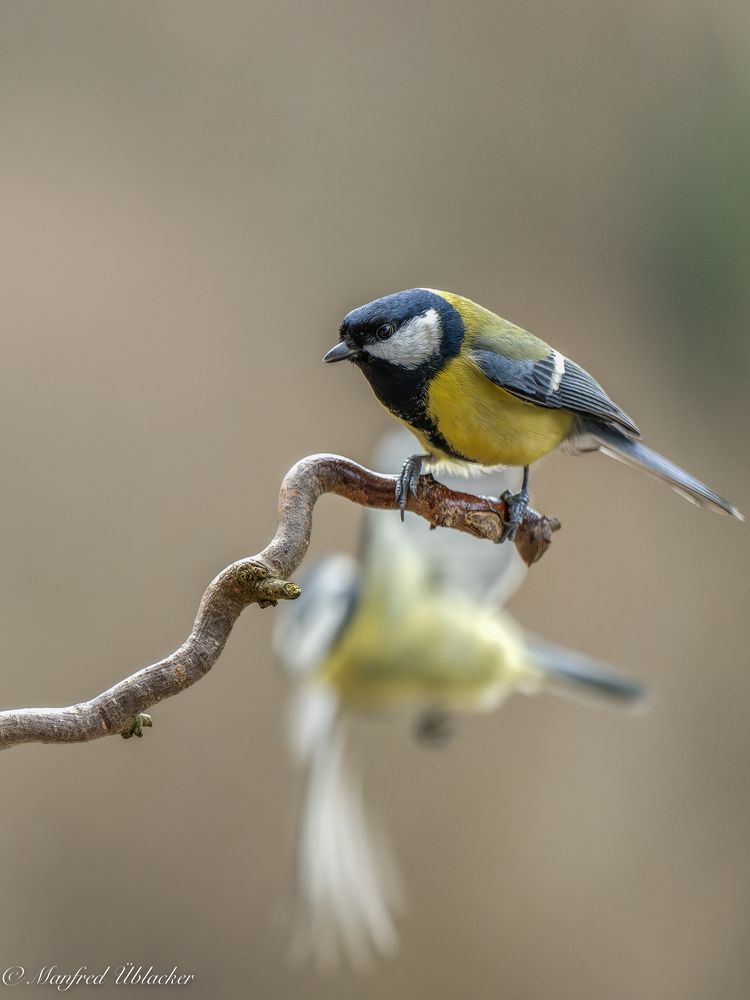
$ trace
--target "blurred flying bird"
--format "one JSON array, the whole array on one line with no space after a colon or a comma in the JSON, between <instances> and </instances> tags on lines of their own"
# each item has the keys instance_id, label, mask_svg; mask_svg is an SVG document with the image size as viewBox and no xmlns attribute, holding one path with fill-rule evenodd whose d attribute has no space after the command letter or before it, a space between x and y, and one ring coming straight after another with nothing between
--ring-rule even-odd
<instances>
[{"instance_id":1,"label":"blurred flying bird","mask_svg":"<svg viewBox=\"0 0 750 1000\"><path fill-rule=\"evenodd\" d=\"M402 904L401 884L387 840L364 804L359 769L347 744L347 717L356 713L379 717L399 709L414 713L420 738L442 742L454 713L489 712L514 690L530 694L543 691L586 695L627 706L641 699L643 686L580 654L557 647L523 630L502 607L524 579L525 568L514 546L497 547L454 530L431 531L418 516L409 514L403 527L390 512L366 510L360 559L337 553L324 559L303 581L301 598L279 610L274 648L283 665L300 681L288 727L295 760L305 777L297 844L298 921L294 951L327 965L343 954L357 967L365 966L373 955L389 955L397 948L396 916ZM410 444L410 436L402 432L390 437L380 455L379 468L385 467ZM507 476L494 476L489 485L499 491L507 486Z\"/></svg>"},{"instance_id":2,"label":"blurred flying bird","mask_svg":"<svg viewBox=\"0 0 750 1000\"><path fill-rule=\"evenodd\" d=\"M349 359L361 369L381 403L416 434L421 449L404 462L396 489L403 516L409 491L415 489L422 466L473 469L513 466L523 467L522 488L517 494L507 490L508 513L502 539L513 539L528 504L529 465L564 444L573 453L600 451L663 480L689 501L742 519L740 511L701 482L639 441L639 427L585 370L540 339L464 297L446 292L417 288L379 298L348 313L340 327L340 340L322 359L328 363Z\"/></svg>"}]
</instances>

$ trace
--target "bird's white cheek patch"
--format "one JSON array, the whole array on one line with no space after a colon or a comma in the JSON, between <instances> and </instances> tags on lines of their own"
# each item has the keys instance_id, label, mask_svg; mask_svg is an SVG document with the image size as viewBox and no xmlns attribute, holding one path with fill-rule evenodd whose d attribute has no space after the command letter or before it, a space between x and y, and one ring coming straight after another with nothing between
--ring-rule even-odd
<instances>
[{"instance_id":1,"label":"bird's white cheek patch","mask_svg":"<svg viewBox=\"0 0 750 1000\"><path fill-rule=\"evenodd\" d=\"M439 314L434 308L408 321L389 340L367 345L366 349L367 353L401 367L408 369L415 369L440 352L442 341L442 328Z\"/></svg>"}]
</instances>

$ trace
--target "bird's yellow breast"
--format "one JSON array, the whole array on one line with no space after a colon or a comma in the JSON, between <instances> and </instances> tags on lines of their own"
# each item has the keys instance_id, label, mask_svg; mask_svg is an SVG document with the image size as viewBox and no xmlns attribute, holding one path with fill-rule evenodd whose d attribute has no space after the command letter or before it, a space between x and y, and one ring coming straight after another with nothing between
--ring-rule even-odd
<instances>
[{"instance_id":1,"label":"bird's yellow breast","mask_svg":"<svg viewBox=\"0 0 750 1000\"><path fill-rule=\"evenodd\" d=\"M427 411L443 437L454 451L483 466L521 466L531 464L556 448L570 432L574 418L571 412L559 409L549 409L525 402L488 380L470 359L461 354L447 363L429 385Z\"/></svg>"},{"instance_id":2,"label":"bird's yellow breast","mask_svg":"<svg viewBox=\"0 0 750 1000\"><path fill-rule=\"evenodd\" d=\"M342 704L352 707L376 709L431 702L468 710L494 706L502 695L537 680L537 672L529 661L520 631L510 620L492 611L463 602L454 596L422 591L416 603L413 594L369 593L363 595L362 605L342 639L334 648L321 673L321 680L335 689Z\"/></svg>"}]
</instances>

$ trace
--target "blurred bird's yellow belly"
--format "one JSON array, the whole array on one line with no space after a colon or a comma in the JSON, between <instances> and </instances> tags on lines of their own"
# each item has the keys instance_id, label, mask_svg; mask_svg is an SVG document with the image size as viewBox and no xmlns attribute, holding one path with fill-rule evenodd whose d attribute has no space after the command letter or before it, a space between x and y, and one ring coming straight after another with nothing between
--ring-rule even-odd
<instances>
[{"instance_id":1,"label":"blurred bird's yellow belly","mask_svg":"<svg viewBox=\"0 0 750 1000\"><path fill-rule=\"evenodd\" d=\"M430 383L427 411L443 437L454 451L471 461L484 466L510 465L521 466L530 464L554 450L569 434L575 417L570 411L546 408L525 402L490 381L469 359L460 355L448 363Z\"/></svg>"},{"instance_id":2,"label":"blurred bird's yellow belly","mask_svg":"<svg viewBox=\"0 0 750 1000\"><path fill-rule=\"evenodd\" d=\"M490 709L504 695L528 680L533 672L526 664L519 630L494 612L463 603L453 595L443 596L424 589L418 601L406 593L366 594L359 612L324 666L321 679L335 689L341 703L347 707L372 710L433 704L468 710Z\"/></svg>"}]
</instances>

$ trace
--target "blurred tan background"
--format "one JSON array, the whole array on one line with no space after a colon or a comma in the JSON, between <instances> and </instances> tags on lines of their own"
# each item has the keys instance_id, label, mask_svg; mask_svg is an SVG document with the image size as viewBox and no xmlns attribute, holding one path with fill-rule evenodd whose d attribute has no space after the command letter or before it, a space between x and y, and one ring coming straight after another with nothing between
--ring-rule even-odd
<instances>
[{"instance_id":1,"label":"blurred tan background","mask_svg":"<svg viewBox=\"0 0 750 1000\"><path fill-rule=\"evenodd\" d=\"M642 426L647 440L749 511L750 16L743 0L415 3L50 2L0 3L0 261L2 268L0 631L3 637L2 706L65 704L88 697L176 646L188 631L203 587L227 562L261 548L272 530L279 478L300 455L331 449L365 461L388 421L358 373L319 364L345 311L377 295L420 284L460 291L539 333L594 372ZM280 733L288 684L268 652L273 611L245 613L216 669L195 688L153 710L155 726L142 741L107 740L84 747L22 747L2 755L0 966L99 968L127 961L195 973L194 997L571 998L577 1000L731 1000L746 995L750 884L748 776L748 528L690 507L661 486L601 457L548 459L533 478L536 505L561 517L565 528L511 607L521 621L554 640L608 660L654 686L654 707L640 719L555 700L513 698L499 714L465 722L446 753L427 752L394 726L361 725L370 796L391 825L411 899L400 956L363 979L288 966L286 913L296 786ZM357 511L327 498L318 510L312 556L355 542Z\"/></svg>"}]
</instances>

